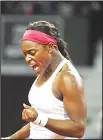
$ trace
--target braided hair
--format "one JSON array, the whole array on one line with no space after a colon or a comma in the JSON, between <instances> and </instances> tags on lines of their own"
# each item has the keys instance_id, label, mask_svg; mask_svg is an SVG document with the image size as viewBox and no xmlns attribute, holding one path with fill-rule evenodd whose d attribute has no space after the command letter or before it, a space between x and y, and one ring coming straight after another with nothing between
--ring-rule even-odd
<instances>
[{"instance_id":1,"label":"braided hair","mask_svg":"<svg viewBox=\"0 0 103 140\"><path fill-rule=\"evenodd\" d=\"M67 44L64 40L60 38L60 35L57 28L56 29L55 25L50 23L46 21L39 21L31 23L30 23L27 29L28 30L35 30L40 31L47 34L51 36L58 41L57 42L58 49L64 57L68 59L69 60L71 60L69 56L68 49L67 48Z\"/></svg>"}]
</instances>

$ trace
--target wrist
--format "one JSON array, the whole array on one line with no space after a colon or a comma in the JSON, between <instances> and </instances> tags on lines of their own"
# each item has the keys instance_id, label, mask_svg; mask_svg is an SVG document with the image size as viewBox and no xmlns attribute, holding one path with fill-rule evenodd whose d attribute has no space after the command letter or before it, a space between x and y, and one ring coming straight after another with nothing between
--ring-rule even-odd
<instances>
[{"instance_id":1,"label":"wrist","mask_svg":"<svg viewBox=\"0 0 103 140\"><path fill-rule=\"evenodd\" d=\"M35 121L33 121L34 124L44 127L47 123L48 122L48 118L46 114L42 113L38 113L38 115Z\"/></svg>"}]
</instances>

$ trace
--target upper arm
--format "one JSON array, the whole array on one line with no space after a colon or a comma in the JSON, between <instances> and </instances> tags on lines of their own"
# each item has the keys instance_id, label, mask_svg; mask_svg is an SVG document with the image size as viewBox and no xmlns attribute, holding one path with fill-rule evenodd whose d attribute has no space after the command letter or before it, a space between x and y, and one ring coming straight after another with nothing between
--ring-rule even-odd
<instances>
[{"instance_id":1,"label":"upper arm","mask_svg":"<svg viewBox=\"0 0 103 140\"><path fill-rule=\"evenodd\" d=\"M63 86L59 86L60 88L60 90L63 96L63 99L64 107L68 115L74 122L79 123L86 124L86 104L85 100L84 91L82 84L82 80L80 79L76 79L76 77L69 73L65 73L67 74L63 74L61 77L60 84ZM81 81L78 81L79 80Z\"/></svg>"}]
</instances>

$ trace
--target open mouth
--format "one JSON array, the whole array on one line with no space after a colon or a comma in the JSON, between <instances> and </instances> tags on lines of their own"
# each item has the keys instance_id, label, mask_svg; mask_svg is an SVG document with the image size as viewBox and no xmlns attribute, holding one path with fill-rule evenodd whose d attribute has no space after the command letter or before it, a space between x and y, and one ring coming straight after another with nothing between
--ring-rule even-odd
<instances>
[{"instance_id":1,"label":"open mouth","mask_svg":"<svg viewBox=\"0 0 103 140\"><path fill-rule=\"evenodd\" d=\"M33 61L32 60L29 64L29 66L33 68L34 71L37 71L39 67L39 64L37 62Z\"/></svg>"},{"instance_id":2,"label":"open mouth","mask_svg":"<svg viewBox=\"0 0 103 140\"><path fill-rule=\"evenodd\" d=\"M34 71L37 71L39 69L39 65L36 64L32 66Z\"/></svg>"}]
</instances>

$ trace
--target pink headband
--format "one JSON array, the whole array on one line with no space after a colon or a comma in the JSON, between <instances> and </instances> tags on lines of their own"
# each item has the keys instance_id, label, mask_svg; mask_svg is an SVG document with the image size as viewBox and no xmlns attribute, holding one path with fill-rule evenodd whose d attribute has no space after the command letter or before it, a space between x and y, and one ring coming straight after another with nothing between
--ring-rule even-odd
<instances>
[{"instance_id":1,"label":"pink headband","mask_svg":"<svg viewBox=\"0 0 103 140\"><path fill-rule=\"evenodd\" d=\"M57 40L56 40L52 37L49 35L48 35L45 33L35 30L26 30L26 31L23 36L22 39L22 41L25 40L33 41L41 44L46 44L53 43L55 46L57 44Z\"/></svg>"}]
</instances>

